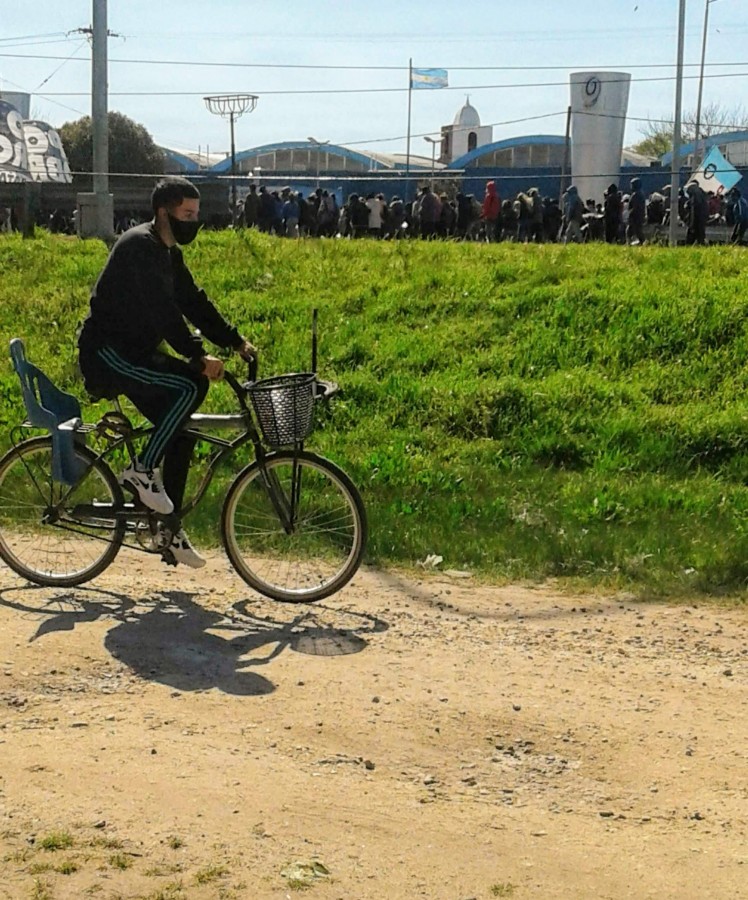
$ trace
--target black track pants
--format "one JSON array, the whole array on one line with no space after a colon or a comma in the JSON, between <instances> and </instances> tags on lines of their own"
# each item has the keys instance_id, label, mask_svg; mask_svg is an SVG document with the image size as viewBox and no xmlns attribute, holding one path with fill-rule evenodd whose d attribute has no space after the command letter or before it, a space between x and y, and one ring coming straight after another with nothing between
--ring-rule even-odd
<instances>
[{"instance_id":1,"label":"black track pants","mask_svg":"<svg viewBox=\"0 0 748 900\"><path fill-rule=\"evenodd\" d=\"M139 461L144 468L151 469L159 465L163 458L163 477L165 489L178 514L181 508L195 439L181 432L182 427L191 414L200 406L206 395L209 383L206 377L194 371L185 361L157 351L143 361L136 364L126 359L109 346L98 349L98 358L111 372L110 383L117 392L126 396L154 425L155 429L141 452Z\"/></svg>"}]
</instances>

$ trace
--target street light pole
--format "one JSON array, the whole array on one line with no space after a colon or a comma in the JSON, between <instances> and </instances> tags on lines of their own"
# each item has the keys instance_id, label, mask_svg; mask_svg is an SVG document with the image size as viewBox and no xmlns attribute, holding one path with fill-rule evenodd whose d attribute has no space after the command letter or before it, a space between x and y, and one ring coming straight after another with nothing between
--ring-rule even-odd
<instances>
[{"instance_id":1,"label":"street light pole","mask_svg":"<svg viewBox=\"0 0 748 900\"><path fill-rule=\"evenodd\" d=\"M250 94L228 94L222 95L205 96L204 100L209 111L225 118L229 117L230 125L231 157L231 200L232 226L236 227L237 214L236 167L234 129L234 121L245 113L251 113L256 107L259 96Z\"/></svg>"},{"instance_id":2,"label":"street light pole","mask_svg":"<svg viewBox=\"0 0 748 900\"><path fill-rule=\"evenodd\" d=\"M708 31L709 9L711 4L716 0L705 0L705 11L703 32L701 62L696 116L695 131L694 160L696 165L699 161L699 150L703 89L704 74Z\"/></svg>"},{"instance_id":3,"label":"street light pole","mask_svg":"<svg viewBox=\"0 0 748 900\"><path fill-rule=\"evenodd\" d=\"M94 0L92 10L92 124L93 150L93 193L95 200L96 219L95 234L105 240L111 237L113 230L113 205L109 190L108 103L107 0Z\"/></svg>"},{"instance_id":4,"label":"street light pole","mask_svg":"<svg viewBox=\"0 0 748 900\"><path fill-rule=\"evenodd\" d=\"M680 161L681 139L682 105L686 4L686 0L680 0L679 9L678 41L676 75L676 90L673 143L670 201L669 246L677 246L678 206L678 195L680 184Z\"/></svg>"},{"instance_id":5,"label":"street light pole","mask_svg":"<svg viewBox=\"0 0 748 900\"><path fill-rule=\"evenodd\" d=\"M230 128L230 142L231 164L231 196L232 224L236 228L237 210L236 172L235 145L235 130L234 126L235 118L235 114L233 110L229 112Z\"/></svg>"},{"instance_id":6,"label":"street light pole","mask_svg":"<svg viewBox=\"0 0 748 900\"><path fill-rule=\"evenodd\" d=\"M317 148L316 169L316 188L319 189L320 185L320 160L319 158L320 148L329 144L331 140L320 141L311 136L306 139Z\"/></svg>"},{"instance_id":7,"label":"street light pole","mask_svg":"<svg viewBox=\"0 0 748 900\"><path fill-rule=\"evenodd\" d=\"M431 170L430 189L433 193L434 187L435 165L435 149L437 144L441 142L439 141L441 140L433 138L429 136L425 136L424 140L430 143L432 147L432 159Z\"/></svg>"}]
</instances>

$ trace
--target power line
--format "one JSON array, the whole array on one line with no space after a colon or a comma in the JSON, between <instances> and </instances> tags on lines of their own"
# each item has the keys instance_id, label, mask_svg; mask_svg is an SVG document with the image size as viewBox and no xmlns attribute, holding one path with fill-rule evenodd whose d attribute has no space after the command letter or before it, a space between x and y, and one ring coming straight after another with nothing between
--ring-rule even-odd
<instances>
[{"instance_id":1,"label":"power line","mask_svg":"<svg viewBox=\"0 0 748 900\"><path fill-rule=\"evenodd\" d=\"M555 112L487 123L483 123L485 127L498 127L560 117L567 115L567 108ZM397 135L384 138L374 138L362 140L332 142L332 146L346 147L367 146L379 143L390 143L405 140L407 135ZM635 122L660 122L649 117L640 117L627 115L596 113L581 111L576 111L577 115L594 115L600 118L607 118ZM717 128L738 131L748 130L748 124L729 124L703 122L702 126L706 128ZM410 135L414 138L429 136L439 132L434 130ZM671 124L664 120L664 125Z\"/></svg>"},{"instance_id":2,"label":"power line","mask_svg":"<svg viewBox=\"0 0 748 900\"><path fill-rule=\"evenodd\" d=\"M191 66L288 69L407 71L403 66L360 66L222 63L186 61L144 60L110 60L110 62L156 65L187 65ZM379 93L405 93L408 87L396 88L367 88L280 90L262 91L266 95L313 95ZM442 90L459 91L468 91L568 86L568 81L558 82L533 82L529 83L451 86ZM449 71L517 71L538 70L553 71L571 68L566 66L452 66ZM184 91L111 91L109 96L203 96L204 90L198 92ZM38 96L80 115L86 115L81 111L52 99L58 96L89 96L89 92L68 92L60 91ZM61 60L63 65L71 60L83 44L80 44L71 56L64 57L49 55L25 55L0 52L0 57ZM490 123L491 128L564 115L566 110L558 112ZM377 138L366 141L338 142L345 146L353 146L376 143L385 143L403 140L404 136ZM630 79L634 82L665 82L674 80L674 76L654 76ZM705 78L745 77L748 72L709 73ZM626 68L646 69L653 68L673 68L670 64L635 64ZM715 68L748 65L740 62L716 62L707 65ZM608 116L612 118L624 118L629 121L652 122L652 117ZM726 129L743 129L742 125L718 125ZM605 83L615 83L626 79L605 79ZM693 75L684 77L694 80L701 76ZM686 65L695 67L701 64L694 63ZM60 65L51 75L59 71ZM40 86L50 79L51 74Z\"/></svg>"},{"instance_id":3,"label":"power line","mask_svg":"<svg viewBox=\"0 0 748 900\"><path fill-rule=\"evenodd\" d=\"M557 117L567 115L567 109L561 111L490 123L486 123L484 127L497 127ZM407 135L400 135L395 137L381 138L377 138L368 140L348 141L337 142L339 146L349 147L353 146L366 145L377 143L387 143L406 139ZM411 137L423 137L434 134L434 131L417 134L412 134Z\"/></svg>"},{"instance_id":4,"label":"power line","mask_svg":"<svg viewBox=\"0 0 748 900\"><path fill-rule=\"evenodd\" d=\"M484 127L502 127L534 121L538 121L567 115L567 109L559 111L493 122L483 123ZM600 118L622 119L628 122L661 123L665 125L670 124L667 119L607 113L588 113L578 109L577 115L594 115ZM406 135L392 136L350 141L335 141L336 146L350 147L394 142L405 140ZM739 123L733 124L703 122L702 126L706 128L719 128L725 131L739 131L748 130L748 123L744 124ZM42 99L46 99L57 105L83 116L88 115L86 112L66 105L54 100L52 95L44 95L36 94ZM413 137L423 137L432 135L439 132L432 130L411 135ZM8 79L3 80L24 92L29 93L26 88ZM217 149L216 153L223 153Z\"/></svg>"},{"instance_id":5,"label":"power line","mask_svg":"<svg viewBox=\"0 0 748 900\"><path fill-rule=\"evenodd\" d=\"M32 93L37 93L61 68L77 54L80 50L88 42L84 41L80 42L71 55L58 66L54 69L52 73L43 80Z\"/></svg>"},{"instance_id":6,"label":"power line","mask_svg":"<svg viewBox=\"0 0 748 900\"><path fill-rule=\"evenodd\" d=\"M338 88L263 90L259 92L264 96L323 95L405 93L409 92L407 87L387 87L385 88ZM440 88L441 91L455 91L459 92L489 90L510 90L534 88L568 87L568 80L557 82L536 82L462 85ZM198 91L110 91L108 96L132 97L193 96L204 96L205 89ZM676 76L657 76L646 78L632 78L629 82L636 83L673 82ZM704 79L714 79L748 77L748 71L705 75ZM50 94L50 96L87 96L89 92L77 91L62 91ZM607 84L621 83L630 79L602 79L602 83ZM687 80L698 80L700 75L683 76Z\"/></svg>"},{"instance_id":7,"label":"power line","mask_svg":"<svg viewBox=\"0 0 748 900\"><path fill-rule=\"evenodd\" d=\"M393 71L408 73L408 67L401 65L359 65L327 64L265 63L245 63L220 61L132 59L109 58L111 64L169 66L183 66L193 68L226 68L294 70L294 69L330 71ZM582 71L604 71L608 69L651 69L658 68L673 69L672 63L646 63L597 66L574 65L474 66L448 66L448 71L560 71L574 69ZM12 54L0 52L0 56L12 58L56 60L65 60L62 56L34 54ZM737 61L733 62L709 62L705 65L712 68L748 65L748 61ZM700 62L683 64L687 67L695 68L700 67Z\"/></svg>"},{"instance_id":8,"label":"power line","mask_svg":"<svg viewBox=\"0 0 748 900\"><path fill-rule=\"evenodd\" d=\"M31 43L25 42L18 44L11 43L9 44L0 44L0 49L4 50L9 48L33 46L41 46L53 44L66 44L70 43L70 38L64 39L35 41ZM50 57L51 61L59 57Z\"/></svg>"},{"instance_id":9,"label":"power line","mask_svg":"<svg viewBox=\"0 0 748 900\"><path fill-rule=\"evenodd\" d=\"M249 63L198 61L183 61L132 59L110 59L112 63L145 65L203 67L263 69L281 69L371 71L395 71L407 73L409 67L400 65L362 65ZM616 69L648 69L661 68L670 69L674 68L670 62L645 64L593 66L545 65L532 66L528 65L482 66L448 66L448 71L565 71L573 68L582 71L602 71ZM724 67L748 65L746 61L720 62L704 63L708 67ZM700 62L685 63L684 67L699 68Z\"/></svg>"},{"instance_id":10,"label":"power line","mask_svg":"<svg viewBox=\"0 0 748 900\"><path fill-rule=\"evenodd\" d=\"M16 88L23 93L29 94L33 93L40 99L46 100L62 108L82 116L88 115L83 111L60 102L45 94L40 94L30 91L24 86L4 77L3 76L2 81Z\"/></svg>"},{"instance_id":11,"label":"power line","mask_svg":"<svg viewBox=\"0 0 748 900\"><path fill-rule=\"evenodd\" d=\"M588 71L593 72L620 69L648 69L661 68L670 69L674 68L673 63L643 63L641 64L607 64L603 66L587 66L551 65L499 66L449 66L447 71L554 71L574 69L580 71ZM748 62L706 62L705 67L723 67L748 65ZM699 68L701 63L685 63L683 67Z\"/></svg>"},{"instance_id":12,"label":"power line","mask_svg":"<svg viewBox=\"0 0 748 900\"><path fill-rule=\"evenodd\" d=\"M4 41L19 41L34 40L35 38L52 37L62 37L68 32L62 31L48 31L41 34L17 34L10 37L0 38L0 44Z\"/></svg>"},{"instance_id":13,"label":"power line","mask_svg":"<svg viewBox=\"0 0 748 900\"><path fill-rule=\"evenodd\" d=\"M478 33L452 31L448 33L410 32L373 32L368 29L364 32L337 32L327 29L323 32L295 32L284 29L272 32L244 31L220 32L173 32L167 35L159 36L159 40L220 39L238 39L288 41L301 40L307 43L317 40L326 43L375 43L379 42L398 43L460 44L468 42L472 45L486 42L517 43L538 43L539 29L520 31L513 29L497 32L482 30ZM639 36L643 33L650 39L658 34L669 37L673 34L671 26L643 26L596 28L590 27L554 30L553 35L543 32L539 42L562 42L578 38L607 37L619 39L629 34ZM725 22L722 26L732 34L741 33L747 29L742 21L738 23ZM152 38L152 35L128 35L133 39ZM695 35L700 33L697 28L691 28L688 33Z\"/></svg>"},{"instance_id":14,"label":"power line","mask_svg":"<svg viewBox=\"0 0 748 900\"><path fill-rule=\"evenodd\" d=\"M666 125L672 128L674 124L673 120L659 117L655 118L651 117L639 117L626 114L600 113L582 110L576 110L574 115L581 115L596 116L600 118L609 118L635 122L643 122ZM733 124L714 122L701 122L702 127L707 128L719 128L739 131L748 130L748 123L737 123Z\"/></svg>"},{"instance_id":15,"label":"power line","mask_svg":"<svg viewBox=\"0 0 748 900\"><path fill-rule=\"evenodd\" d=\"M72 32L56 32L47 34L31 35L24 37L13 38L9 37L0 38L0 50L28 47L36 47L55 44L62 44L69 43L76 39L71 36ZM50 57L51 62L60 58L58 57Z\"/></svg>"}]
</instances>

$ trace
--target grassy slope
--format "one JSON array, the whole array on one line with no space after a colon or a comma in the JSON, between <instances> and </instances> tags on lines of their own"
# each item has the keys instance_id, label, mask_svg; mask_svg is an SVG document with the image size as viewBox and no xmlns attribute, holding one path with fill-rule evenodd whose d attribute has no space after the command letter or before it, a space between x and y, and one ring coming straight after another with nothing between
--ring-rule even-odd
<instances>
[{"instance_id":1,"label":"grassy slope","mask_svg":"<svg viewBox=\"0 0 748 900\"><path fill-rule=\"evenodd\" d=\"M336 241L295 243L247 234L204 234L186 256L196 277L224 311L262 348L264 373L308 368L310 309L320 307L320 371L341 382L345 395L323 417L311 445L342 463L362 487L372 518L371 558L412 563L431 552L445 556L445 564L513 578L565 574L668 591L741 589L748 574L746 404L748 340L745 323L744 252L730 248L684 249L385 243ZM0 238L0 342L16 334L26 337L30 356L62 383L80 392L74 373L73 332L86 310L88 291L106 256L103 244L48 238L28 242ZM0 425L16 422L21 413L15 379L6 367L0 375ZM215 540L215 509L204 508L191 526ZM228 399L222 389L212 391L209 404L219 409Z\"/></svg>"}]
</instances>

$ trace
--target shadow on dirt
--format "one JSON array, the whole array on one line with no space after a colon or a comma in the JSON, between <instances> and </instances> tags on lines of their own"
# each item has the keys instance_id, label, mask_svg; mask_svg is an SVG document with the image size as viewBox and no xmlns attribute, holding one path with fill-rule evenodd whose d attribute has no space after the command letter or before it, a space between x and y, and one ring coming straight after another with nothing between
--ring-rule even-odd
<instances>
[{"instance_id":1,"label":"shadow on dirt","mask_svg":"<svg viewBox=\"0 0 748 900\"><path fill-rule=\"evenodd\" d=\"M193 600L198 595L176 591L161 592L144 601L125 594L87 588L61 589L27 587L0 590L0 606L42 618L30 642L54 632L74 630L77 626L103 619L116 622L107 632L103 643L110 654L143 679L161 683L182 691L218 690L235 695L260 695L272 693L276 685L254 669L268 664L286 649L317 656L337 656L361 652L369 645L363 635L387 631L389 624L372 615L322 606L309 607L285 621L275 616L261 616L250 611L250 601L242 601L223 613L204 608Z\"/></svg>"},{"instance_id":2,"label":"shadow on dirt","mask_svg":"<svg viewBox=\"0 0 748 900\"><path fill-rule=\"evenodd\" d=\"M471 584L424 578L422 584L401 576L396 571L372 570L374 576L384 588L393 591L427 607L449 611L464 618L474 618L501 622L532 621L550 621L568 618L588 611L588 606L599 612L613 613L620 608L623 601L621 597L613 595L607 597L590 594L586 600L581 598L577 606L557 602L565 596L560 590L557 595L545 596L538 590L536 596L542 598L544 605L537 608L527 608L527 588L507 586L495 588L497 603L502 603L500 608L481 608L470 602L460 602L458 597L469 593ZM626 596L626 604L631 605L638 602L634 597ZM449 588L447 597L441 591L445 588Z\"/></svg>"}]
</instances>

